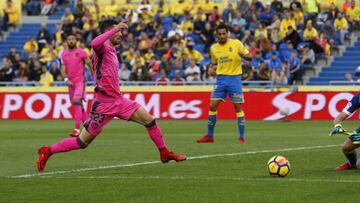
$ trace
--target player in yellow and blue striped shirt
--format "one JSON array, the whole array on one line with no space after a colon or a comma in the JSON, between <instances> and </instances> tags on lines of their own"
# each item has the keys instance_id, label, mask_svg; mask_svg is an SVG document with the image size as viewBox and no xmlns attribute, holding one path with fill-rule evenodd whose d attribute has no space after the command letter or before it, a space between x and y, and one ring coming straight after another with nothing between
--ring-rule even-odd
<instances>
[{"instance_id":1,"label":"player in yellow and blue striped shirt","mask_svg":"<svg viewBox=\"0 0 360 203\"><path fill-rule=\"evenodd\" d=\"M246 142L244 135L245 128L244 125L244 113L242 109L242 105L244 102L241 79L242 69L242 59L251 60L251 58L248 51L238 39L228 39L227 34L228 36L227 27L223 24L221 24L217 27L216 34L218 42L213 45L210 50L212 61L212 66L216 73L216 85L211 97L210 109L208 117L208 134L196 141L201 143L210 142L214 142L213 138L216 121L217 110L221 102L225 101L227 96L229 96L231 101L234 105L237 117L237 122L240 136L239 139L241 144Z\"/></svg>"}]
</instances>

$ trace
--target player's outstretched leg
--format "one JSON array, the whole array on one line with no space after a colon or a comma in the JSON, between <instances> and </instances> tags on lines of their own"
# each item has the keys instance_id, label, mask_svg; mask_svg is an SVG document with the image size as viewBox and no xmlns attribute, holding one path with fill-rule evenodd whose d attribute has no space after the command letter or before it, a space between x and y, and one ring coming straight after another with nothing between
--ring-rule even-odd
<instances>
[{"instance_id":1,"label":"player's outstretched leg","mask_svg":"<svg viewBox=\"0 0 360 203\"><path fill-rule=\"evenodd\" d=\"M349 139L348 138L342 146L342 150L345 156L348 160L349 161L335 168L337 169L334 170L340 171L345 170L356 169L357 161L357 155L355 149L359 146L354 144L353 144L351 140Z\"/></svg>"},{"instance_id":2,"label":"player's outstretched leg","mask_svg":"<svg viewBox=\"0 0 360 203\"><path fill-rule=\"evenodd\" d=\"M75 138L67 138L50 146L50 147L46 146L42 146L38 151L38 156L37 167L39 172L43 172L45 170L46 164L51 155L58 153L65 152L73 151L74 150L83 149L87 147L91 142L91 141L95 138L88 133L87 133L86 129L83 129L80 136Z\"/></svg>"},{"instance_id":3,"label":"player's outstretched leg","mask_svg":"<svg viewBox=\"0 0 360 203\"><path fill-rule=\"evenodd\" d=\"M157 147L160 153L160 158L163 163L166 163L172 160L176 161L177 162L186 160L187 157L181 154L176 154L173 152L168 150L166 146L164 141L162 132L160 128L156 123L155 119L142 107L139 107L132 116L131 120L141 124L145 126L151 139Z\"/></svg>"}]
</instances>

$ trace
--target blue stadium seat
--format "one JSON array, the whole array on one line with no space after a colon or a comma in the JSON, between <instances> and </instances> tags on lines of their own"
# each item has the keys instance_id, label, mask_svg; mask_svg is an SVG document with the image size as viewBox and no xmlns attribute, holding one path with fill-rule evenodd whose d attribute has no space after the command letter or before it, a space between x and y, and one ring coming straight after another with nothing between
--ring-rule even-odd
<instances>
[{"instance_id":1,"label":"blue stadium seat","mask_svg":"<svg viewBox=\"0 0 360 203\"><path fill-rule=\"evenodd\" d=\"M201 54L204 54L205 49L205 45L203 44L195 44L194 49L198 50Z\"/></svg>"}]
</instances>

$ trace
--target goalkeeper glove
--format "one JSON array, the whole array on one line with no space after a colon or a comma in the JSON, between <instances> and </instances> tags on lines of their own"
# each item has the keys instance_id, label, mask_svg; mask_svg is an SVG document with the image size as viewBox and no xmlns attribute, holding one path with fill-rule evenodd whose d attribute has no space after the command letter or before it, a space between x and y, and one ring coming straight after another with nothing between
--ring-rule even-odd
<instances>
[{"instance_id":1,"label":"goalkeeper glove","mask_svg":"<svg viewBox=\"0 0 360 203\"><path fill-rule=\"evenodd\" d=\"M357 133L353 131L351 132L347 131L343 128L341 124L336 124L338 125L335 125L333 129L329 134L329 136L340 135L338 134L349 136L351 136Z\"/></svg>"},{"instance_id":2,"label":"goalkeeper glove","mask_svg":"<svg viewBox=\"0 0 360 203\"><path fill-rule=\"evenodd\" d=\"M332 136L340 134L344 134L346 131L342 126L341 124L336 124L333 129L329 134L329 136Z\"/></svg>"}]
</instances>

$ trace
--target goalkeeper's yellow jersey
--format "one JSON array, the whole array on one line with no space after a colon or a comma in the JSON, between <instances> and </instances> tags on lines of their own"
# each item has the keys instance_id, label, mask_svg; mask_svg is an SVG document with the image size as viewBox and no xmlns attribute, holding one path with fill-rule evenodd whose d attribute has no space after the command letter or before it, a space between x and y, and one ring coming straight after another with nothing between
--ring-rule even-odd
<instances>
[{"instance_id":1,"label":"goalkeeper's yellow jersey","mask_svg":"<svg viewBox=\"0 0 360 203\"><path fill-rule=\"evenodd\" d=\"M241 75L242 73L242 57L238 54L240 53L244 55L250 54L249 53L249 52L238 39L227 39L227 42L224 44L215 43L215 44L211 46L210 52L212 61L212 64L217 64L217 68L216 73L218 75Z\"/></svg>"}]
</instances>

